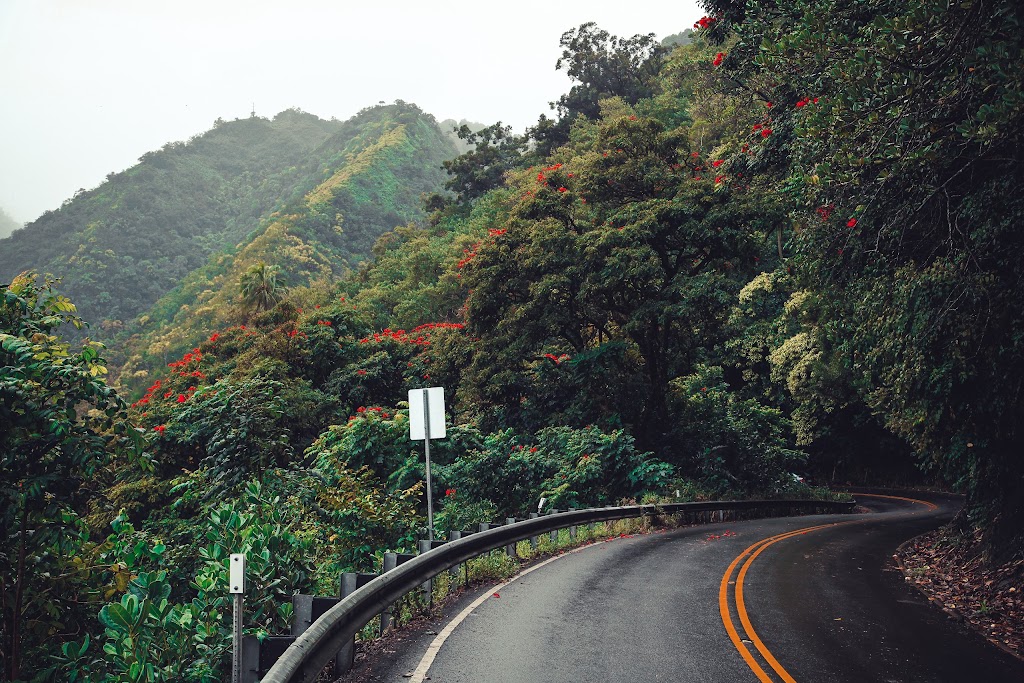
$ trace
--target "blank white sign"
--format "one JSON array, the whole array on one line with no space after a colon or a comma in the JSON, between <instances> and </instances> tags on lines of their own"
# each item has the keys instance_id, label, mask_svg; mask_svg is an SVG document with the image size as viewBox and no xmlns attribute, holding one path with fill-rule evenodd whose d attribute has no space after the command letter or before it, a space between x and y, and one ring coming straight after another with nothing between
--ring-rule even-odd
<instances>
[{"instance_id":1,"label":"blank white sign","mask_svg":"<svg viewBox=\"0 0 1024 683\"><path fill-rule=\"evenodd\" d=\"M426 439L424 405L428 402L430 415L429 419L430 433L430 440L446 437L444 394L444 387L431 387L433 388L408 390L409 401L410 440L422 440Z\"/></svg>"}]
</instances>

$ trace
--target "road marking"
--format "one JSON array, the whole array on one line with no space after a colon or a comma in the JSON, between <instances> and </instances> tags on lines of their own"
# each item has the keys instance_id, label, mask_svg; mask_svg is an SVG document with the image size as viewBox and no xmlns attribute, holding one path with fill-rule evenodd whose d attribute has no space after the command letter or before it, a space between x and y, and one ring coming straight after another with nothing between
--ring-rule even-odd
<instances>
[{"instance_id":1,"label":"road marking","mask_svg":"<svg viewBox=\"0 0 1024 683\"><path fill-rule=\"evenodd\" d=\"M620 537L613 537L600 542L591 543L581 546L547 559L522 571L509 579L486 590L447 624L437 635L428 647L416 668L408 680L412 683L423 683L427 673L443 644L459 625L477 608L495 593L532 572L548 564L568 555L615 540Z\"/></svg>"},{"instance_id":2,"label":"road marking","mask_svg":"<svg viewBox=\"0 0 1024 683\"><path fill-rule=\"evenodd\" d=\"M923 500L905 497L879 494L859 493L851 493L855 498L858 496L880 498L904 501L924 505L930 510L938 509L937 505L931 502Z\"/></svg>"},{"instance_id":3,"label":"road marking","mask_svg":"<svg viewBox=\"0 0 1024 683\"><path fill-rule=\"evenodd\" d=\"M759 637L754 629L747 612L744 597L744 583L748 570L756 558L766 549L777 542L825 528L858 523L865 520L853 520L803 528L779 534L759 541L749 546L734 559L727 569L720 584L719 599L720 614L730 639L744 660L761 683L774 683L772 678L759 663L747 647L746 643L752 643L768 665L786 683L797 683L777 660ZM747 638L741 638L732 620L729 605L729 585L734 585L734 592L736 611ZM924 505L931 510L938 509L936 505L928 501L903 497L878 494L852 494L862 496L892 499ZM742 561L743 563L734 581L732 579L733 572Z\"/></svg>"},{"instance_id":4,"label":"road marking","mask_svg":"<svg viewBox=\"0 0 1024 683\"><path fill-rule=\"evenodd\" d=\"M743 641L733 623L729 607L729 587L734 570L745 557L756 550L758 554L766 547L781 540L831 526L836 524L826 524L794 530L763 539L751 545L736 557L728 567L721 581L719 595L719 605L721 618L732 643L752 671L762 683L774 683L772 678L757 661ZM788 683L795 683L792 678L771 654L757 636L750 624L742 598L742 579L745 575L745 571L735 580L737 596L737 613L750 641L753 642L768 664ZM749 561L744 566L744 571L749 565Z\"/></svg>"}]
</instances>

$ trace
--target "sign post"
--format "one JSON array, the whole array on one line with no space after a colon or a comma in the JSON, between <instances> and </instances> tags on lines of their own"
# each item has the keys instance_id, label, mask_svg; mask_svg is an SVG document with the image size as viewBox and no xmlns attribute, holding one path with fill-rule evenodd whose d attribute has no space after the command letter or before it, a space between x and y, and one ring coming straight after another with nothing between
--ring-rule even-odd
<instances>
[{"instance_id":1,"label":"sign post","mask_svg":"<svg viewBox=\"0 0 1024 683\"><path fill-rule=\"evenodd\" d=\"M232 661L232 683L241 683L243 674L242 669L242 651L245 574L245 554L231 554L229 568L229 591L234 597L233 618Z\"/></svg>"},{"instance_id":2,"label":"sign post","mask_svg":"<svg viewBox=\"0 0 1024 683\"><path fill-rule=\"evenodd\" d=\"M428 539L434 541L432 489L430 462L430 439L445 438L446 430L444 415L444 389L440 387L409 390L410 440L424 440L426 486L428 521Z\"/></svg>"}]
</instances>

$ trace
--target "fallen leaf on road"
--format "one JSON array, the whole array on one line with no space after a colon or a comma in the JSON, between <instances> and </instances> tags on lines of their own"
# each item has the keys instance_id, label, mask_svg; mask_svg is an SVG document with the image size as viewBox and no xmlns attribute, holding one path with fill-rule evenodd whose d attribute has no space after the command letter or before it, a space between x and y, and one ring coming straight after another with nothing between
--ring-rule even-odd
<instances>
[{"instance_id":1,"label":"fallen leaf on road","mask_svg":"<svg viewBox=\"0 0 1024 683\"><path fill-rule=\"evenodd\" d=\"M492 597L496 598L500 598L500 594L497 592L496 592L492 594Z\"/></svg>"}]
</instances>

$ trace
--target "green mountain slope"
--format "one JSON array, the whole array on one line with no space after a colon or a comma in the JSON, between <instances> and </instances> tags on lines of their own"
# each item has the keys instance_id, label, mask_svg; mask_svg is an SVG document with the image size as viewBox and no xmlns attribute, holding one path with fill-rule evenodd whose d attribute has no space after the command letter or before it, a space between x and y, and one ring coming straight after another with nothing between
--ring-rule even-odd
<instances>
[{"instance_id":1,"label":"green mountain slope","mask_svg":"<svg viewBox=\"0 0 1024 683\"><path fill-rule=\"evenodd\" d=\"M440 191L446 177L440 163L456 155L455 146L431 118L413 105L398 103L366 110L344 124L346 128L325 142L310 161L310 170L291 188L289 198L259 222L256 229L235 247L212 255L206 263L183 278L180 285L159 299L139 321L124 346L128 372L125 379L163 365L169 357L194 346L213 329L245 321L247 314L242 305L239 282L247 268L261 262L279 267L283 281L291 287L335 280L367 256L381 234L423 217L421 195Z\"/></svg>"},{"instance_id":2,"label":"green mountain slope","mask_svg":"<svg viewBox=\"0 0 1024 683\"><path fill-rule=\"evenodd\" d=\"M303 219L289 226L294 240L314 239L319 250L314 270L325 272L367 255L377 235L419 215L419 193L438 190L443 180L440 162L456 153L431 119L411 105L400 103L365 110L346 122L329 121L295 110L284 111L271 120L256 118L217 124L213 129L185 143L172 143L141 158L140 163L43 215L24 230L0 242L0 279L8 279L29 268L63 277L61 289L76 301L83 316L113 333L144 312L198 268L201 280L214 276L223 264L219 255L240 249L290 215ZM313 198L306 195L325 182L334 183ZM172 303L187 301L188 286ZM399 145L397 129L403 125L405 140ZM158 318L175 314L164 305Z\"/></svg>"}]
</instances>

